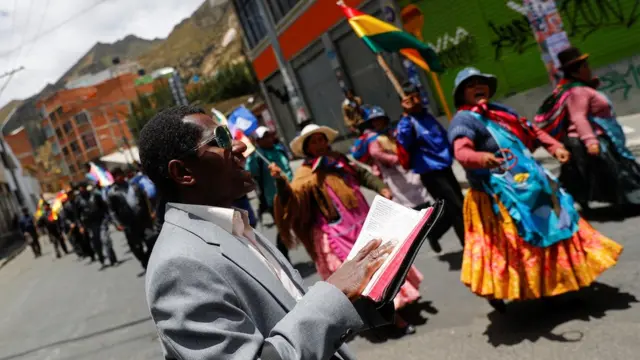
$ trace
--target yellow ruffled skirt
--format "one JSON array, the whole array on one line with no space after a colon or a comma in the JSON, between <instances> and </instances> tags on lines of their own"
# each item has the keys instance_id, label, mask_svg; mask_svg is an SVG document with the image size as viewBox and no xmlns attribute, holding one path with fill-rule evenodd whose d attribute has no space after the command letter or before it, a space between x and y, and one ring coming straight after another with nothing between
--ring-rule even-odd
<instances>
[{"instance_id":1,"label":"yellow ruffled skirt","mask_svg":"<svg viewBox=\"0 0 640 360\"><path fill-rule=\"evenodd\" d=\"M616 264L617 260L623 249L621 245L602 235L583 219L579 219L579 229L572 237L545 248L534 246L526 242L519 236L515 225L504 206L500 205L500 216L494 213L489 195L477 190L470 190L466 195L464 204L465 244L461 275L461 281L470 288L473 293L490 299L523 300L554 296L573 291L589 286L602 272Z\"/></svg>"}]
</instances>

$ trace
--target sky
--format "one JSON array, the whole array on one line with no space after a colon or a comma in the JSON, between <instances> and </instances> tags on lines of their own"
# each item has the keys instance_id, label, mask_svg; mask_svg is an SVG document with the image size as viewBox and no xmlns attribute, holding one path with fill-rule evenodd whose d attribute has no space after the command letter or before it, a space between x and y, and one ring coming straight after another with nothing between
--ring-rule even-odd
<instances>
[{"instance_id":1,"label":"sky","mask_svg":"<svg viewBox=\"0 0 640 360\"><path fill-rule=\"evenodd\" d=\"M97 42L112 43L130 34L147 39L166 38L175 25L191 15L205 0L13 0L0 0L0 72L0 76L6 72L23 66L24 70L16 73L0 96L0 108L13 99L25 99L37 93L48 83L54 83L63 74ZM5 83L7 77L0 79L0 89Z\"/></svg>"}]
</instances>

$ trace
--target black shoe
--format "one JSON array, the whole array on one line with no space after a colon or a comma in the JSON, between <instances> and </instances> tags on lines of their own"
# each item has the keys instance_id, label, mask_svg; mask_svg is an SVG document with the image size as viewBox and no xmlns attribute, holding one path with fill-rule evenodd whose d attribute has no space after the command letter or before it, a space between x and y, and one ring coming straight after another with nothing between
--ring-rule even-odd
<instances>
[{"instance_id":1,"label":"black shoe","mask_svg":"<svg viewBox=\"0 0 640 360\"><path fill-rule=\"evenodd\" d=\"M498 313L502 314L506 313L507 310L505 302L503 300L495 299L491 299L490 301L489 299L489 303Z\"/></svg>"},{"instance_id":2,"label":"black shoe","mask_svg":"<svg viewBox=\"0 0 640 360\"><path fill-rule=\"evenodd\" d=\"M435 253L441 253L442 251L441 245L439 244L439 240L435 239L428 238L428 243L429 241L430 246Z\"/></svg>"}]
</instances>

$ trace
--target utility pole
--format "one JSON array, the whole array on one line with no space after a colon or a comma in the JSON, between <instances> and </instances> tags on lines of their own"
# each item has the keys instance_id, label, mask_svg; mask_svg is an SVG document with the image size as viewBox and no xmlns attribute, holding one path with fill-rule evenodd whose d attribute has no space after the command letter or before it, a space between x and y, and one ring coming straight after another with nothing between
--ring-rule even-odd
<instances>
[{"instance_id":1,"label":"utility pole","mask_svg":"<svg viewBox=\"0 0 640 360\"><path fill-rule=\"evenodd\" d=\"M308 120L309 119L301 99L299 90L294 85L291 75L287 66L287 62L282 52L275 27L275 22L270 11L267 10L263 0L257 0L256 2L258 7L259 15L262 19L264 24L279 68L283 78L283 81L289 96L289 101L296 118L298 125Z\"/></svg>"}]
</instances>

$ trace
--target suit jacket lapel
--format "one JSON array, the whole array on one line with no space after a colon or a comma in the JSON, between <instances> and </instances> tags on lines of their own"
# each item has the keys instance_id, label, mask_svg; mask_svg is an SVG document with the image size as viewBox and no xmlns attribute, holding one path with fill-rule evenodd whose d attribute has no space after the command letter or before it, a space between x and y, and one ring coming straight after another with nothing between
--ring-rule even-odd
<instances>
[{"instance_id":1,"label":"suit jacket lapel","mask_svg":"<svg viewBox=\"0 0 640 360\"><path fill-rule=\"evenodd\" d=\"M209 244L220 247L222 254L262 285L288 312L297 304L295 300L269 268L264 264L237 238L219 226L216 225L182 209L176 207L168 208L165 218L165 221L182 228L194 234Z\"/></svg>"}]
</instances>

